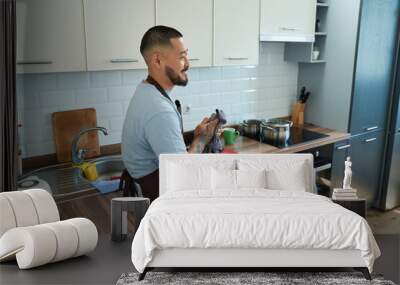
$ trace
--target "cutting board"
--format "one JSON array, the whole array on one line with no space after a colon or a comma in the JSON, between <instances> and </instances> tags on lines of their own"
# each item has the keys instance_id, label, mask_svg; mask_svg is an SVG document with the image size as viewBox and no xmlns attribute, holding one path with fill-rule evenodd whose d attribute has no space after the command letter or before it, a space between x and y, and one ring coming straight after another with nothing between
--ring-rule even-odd
<instances>
[{"instance_id":1,"label":"cutting board","mask_svg":"<svg viewBox=\"0 0 400 285\"><path fill-rule=\"evenodd\" d=\"M58 162L66 162L72 160L71 153L71 144L74 137L82 130L86 128L91 128L97 126L96 110L93 108L89 108L85 109L73 110L68 111L56 112L52 114L53 132ZM78 144L78 148L84 148L88 150L85 154L85 158L95 157L100 155L100 149L97 131L90 131L81 136Z\"/></svg>"}]
</instances>

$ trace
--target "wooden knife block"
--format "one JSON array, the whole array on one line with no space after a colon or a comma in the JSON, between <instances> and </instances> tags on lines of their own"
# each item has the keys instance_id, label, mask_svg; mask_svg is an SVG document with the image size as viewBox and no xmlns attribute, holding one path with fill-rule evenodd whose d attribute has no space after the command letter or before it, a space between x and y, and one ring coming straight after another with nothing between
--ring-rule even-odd
<instances>
[{"instance_id":1,"label":"wooden knife block","mask_svg":"<svg viewBox=\"0 0 400 285\"><path fill-rule=\"evenodd\" d=\"M291 119L294 125L300 125L300 126L304 125L304 113L305 105L304 103L296 102L294 106Z\"/></svg>"}]
</instances>

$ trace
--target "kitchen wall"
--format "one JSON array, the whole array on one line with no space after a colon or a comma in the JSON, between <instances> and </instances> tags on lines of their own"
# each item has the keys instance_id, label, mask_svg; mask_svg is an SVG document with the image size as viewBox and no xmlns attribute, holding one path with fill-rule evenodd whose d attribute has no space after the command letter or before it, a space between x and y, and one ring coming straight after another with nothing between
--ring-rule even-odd
<instances>
[{"instance_id":1,"label":"kitchen wall","mask_svg":"<svg viewBox=\"0 0 400 285\"><path fill-rule=\"evenodd\" d=\"M23 158L47 154L55 153L52 130L51 114L58 111L94 107L97 112L98 125L106 127L110 131L108 136L99 135L101 145L120 143L123 122L128 104L137 84L146 77L146 70L126 70L116 71L33 74L17 75L18 110L19 120L22 126L19 131ZM296 98L298 67L297 63L283 61L284 49L284 43L260 43L260 57L258 66L191 68L189 72L189 84L185 87L175 87L172 92L172 99L179 99L184 106L188 105L192 108L183 117L185 131L193 129L202 118L211 114L216 107L224 110L228 118L228 123L240 123L243 119L256 118L269 118L289 115L292 105Z\"/></svg>"}]
</instances>

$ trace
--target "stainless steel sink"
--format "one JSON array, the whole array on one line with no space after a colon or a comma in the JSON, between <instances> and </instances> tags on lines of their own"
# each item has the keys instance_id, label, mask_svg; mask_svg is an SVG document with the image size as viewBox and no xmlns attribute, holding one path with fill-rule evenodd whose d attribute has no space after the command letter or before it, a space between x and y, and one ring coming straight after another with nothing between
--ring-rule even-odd
<instances>
[{"instance_id":1,"label":"stainless steel sink","mask_svg":"<svg viewBox=\"0 0 400 285\"><path fill-rule=\"evenodd\" d=\"M95 164L96 165L98 177L97 180L108 180L112 178L113 177L119 177L124 169L124 165L122 161L121 156L107 156L109 157L100 158L93 160L89 161ZM82 170L80 168L79 170L79 174L81 178L87 181Z\"/></svg>"},{"instance_id":2,"label":"stainless steel sink","mask_svg":"<svg viewBox=\"0 0 400 285\"><path fill-rule=\"evenodd\" d=\"M86 178L84 177L81 169L72 167L71 163L65 163L61 164L55 165L40 168L25 174L19 178L19 182L29 176L36 176L46 181L51 187L53 197L61 197L86 191L93 190L94 188ZM89 161L96 164L98 175L98 179L108 179L113 176L120 176L124 167L121 156L119 155L115 155L113 156L108 156L95 159Z\"/></svg>"}]
</instances>

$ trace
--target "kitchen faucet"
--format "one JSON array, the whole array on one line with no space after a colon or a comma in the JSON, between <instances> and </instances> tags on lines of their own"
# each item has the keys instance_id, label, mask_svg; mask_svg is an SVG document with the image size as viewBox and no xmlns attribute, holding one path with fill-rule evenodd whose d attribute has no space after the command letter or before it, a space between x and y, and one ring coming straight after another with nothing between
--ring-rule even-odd
<instances>
[{"instance_id":1,"label":"kitchen faucet","mask_svg":"<svg viewBox=\"0 0 400 285\"><path fill-rule=\"evenodd\" d=\"M77 149L77 147L80 137L87 132L92 131L102 131L104 135L108 135L107 129L103 127L92 127L94 128L89 128L81 130L73 139L71 146L71 148L72 160L73 164L80 164L82 163L84 159L84 155L87 151L87 149Z\"/></svg>"}]
</instances>

